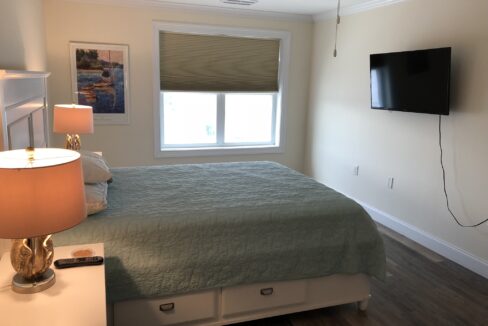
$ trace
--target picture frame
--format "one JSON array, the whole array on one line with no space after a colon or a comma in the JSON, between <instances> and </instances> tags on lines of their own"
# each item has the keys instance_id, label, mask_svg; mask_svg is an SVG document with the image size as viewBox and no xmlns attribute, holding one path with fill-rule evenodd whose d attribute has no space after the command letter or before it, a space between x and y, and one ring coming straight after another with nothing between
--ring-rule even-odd
<instances>
[{"instance_id":1,"label":"picture frame","mask_svg":"<svg viewBox=\"0 0 488 326\"><path fill-rule=\"evenodd\" d=\"M82 105L93 106L94 120L95 124L129 124L129 52L128 45L94 43L74 42L69 42L70 52L71 73L73 96L73 102Z\"/></svg>"}]
</instances>

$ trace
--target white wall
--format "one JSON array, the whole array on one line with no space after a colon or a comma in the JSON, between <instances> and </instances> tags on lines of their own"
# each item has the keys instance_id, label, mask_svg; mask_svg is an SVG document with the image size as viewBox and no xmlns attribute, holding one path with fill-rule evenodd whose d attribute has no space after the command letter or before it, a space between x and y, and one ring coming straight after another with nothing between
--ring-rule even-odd
<instances>
[{"instance_id":1,"label":"white wall","mask_svg":"<svg viewBox=\"0 0 488 326\"><path fill-rule=\"evenodd\" d=\"M0 3L0 11L1 15L0 22L0 69L23 70L44 71L46 67L46 58L44 32L43 11L43 0L2 0Z\"/></svg>"},{"instance_id":2,"label":"white wall","mask_svg":"<svg viewBox=\"0 0 488 326\"><path fill-rule=\"evenodd\" d=\"M220 14L208 12L157 8L99 5L53 0L45 0L46 33L48 58L48 68L52 73L49 86L51 104L70 102L72 98L71 94L68 43L72 41L129 44L130 67L130 126L96 126L94 135L82 136L83 147L87 149L100 150L113 166L120 166L198 162L250 160L274 160L302 171L305 145L305 131L312 34L313 25L311 21L303 21ZM170 159L154 159L153 101L152 70L153 43L152 24L155 20L160 21L237 26L252 28L274 29L290 31L292 36L290 75L286 124L287 131L285 152L281 154ZM56 136L54 145L62 146L61 137Z\"/></svg>"},{"instance_id":3,"label":"white wall","mask_svg":"<svg viewBox=\"0 0 488 326\"><path fill-rule=\"evenodd\" d=\"M330 186L458 248L486 263L488 259L488 225L475 229L459 228L447 212L443 195L438 142L438 116L397 112L388 112L370 109L369 70L369 54L449 46L453 48L452 73L451 114L443 120L443 140L449 192L453 210L466 225L488 218L488 203L486 199L488 179L485 169L488 164L488 91L488 21L486 17L488 2L484 0L459 1L455 0L409 0L398 4L344 17L340 25L337 58L332 57L334 38L334 20L323 21L315 25L310 102L306 172ZM387 178L395 177L394 190L387 189ZM352 175L354 165L360 165L359 176Z\"/></svg>"}]
</instances>

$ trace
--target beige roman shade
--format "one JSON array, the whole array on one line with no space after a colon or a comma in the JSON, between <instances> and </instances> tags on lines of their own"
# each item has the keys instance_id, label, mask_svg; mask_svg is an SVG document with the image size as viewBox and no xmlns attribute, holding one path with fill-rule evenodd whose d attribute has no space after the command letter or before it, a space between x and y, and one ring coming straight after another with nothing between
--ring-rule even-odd
<instances>
[{"instance_id":1,"label":"beige roman shade","mask_svg":"<svg viewBox=\"0 0 488 326\"><path fill-rule=\"evenodd\" d=\"M279 88L278 77L280 39L260 39L240 37L187 34L182 33L160 32L160 84L161 90L172 91L206 91L225 92L229 91L244 92L277 92Z\"/></svg>"}]
</instances>

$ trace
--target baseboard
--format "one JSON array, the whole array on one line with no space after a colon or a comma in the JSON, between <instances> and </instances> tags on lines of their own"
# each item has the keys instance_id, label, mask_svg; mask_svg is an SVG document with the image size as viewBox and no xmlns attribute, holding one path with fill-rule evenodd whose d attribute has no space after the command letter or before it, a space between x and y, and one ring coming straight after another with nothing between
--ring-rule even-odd
<instances>
[{"instance_id":1,"label":"baseboard","mask_svg":"<svg viewBox=\"0 0 488 326\"><path fill-rule=\"evenodd\" d=\"M433 235L407 223L395 217L370 206L363 202L356 200L370 215L375 221L393 230L414 241L456 263L488 279L488 261L474 255L454 245L436 237Z\"/></svg>"}]
</instances>

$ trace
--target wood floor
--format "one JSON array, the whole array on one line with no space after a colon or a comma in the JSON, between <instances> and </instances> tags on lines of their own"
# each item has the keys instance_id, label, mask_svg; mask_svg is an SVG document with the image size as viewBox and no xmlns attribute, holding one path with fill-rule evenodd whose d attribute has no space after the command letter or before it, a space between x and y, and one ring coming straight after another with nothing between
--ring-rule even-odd
<instances>
[{"instance_id":1,"label":"wood floor","mask_svg":"<svg viewBox=\"0 0 488 326\"><path fill-rule=\"evenodd\" d=\"M488 326L488 280L428 250L392 231L383 227L378 226L385 243L387 258L387 280L383 282L373 279L372 284L372 295L367 312L359 312L355 304L339 306L255 321L239 324L239 326L258 326L262 325L281 326L315 326L338 325L342 326L367 325L383 325L392 326L413 325L417 326L472 325Z\"/></svg>"}]
</instances>

